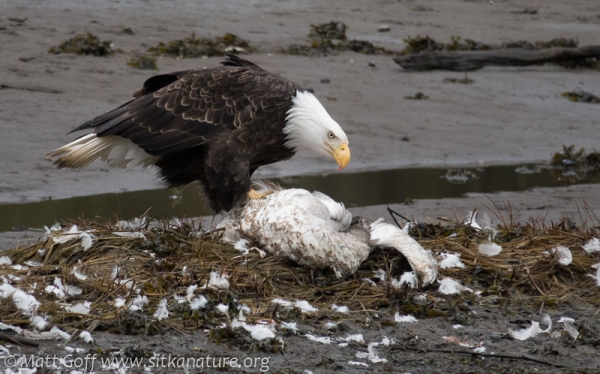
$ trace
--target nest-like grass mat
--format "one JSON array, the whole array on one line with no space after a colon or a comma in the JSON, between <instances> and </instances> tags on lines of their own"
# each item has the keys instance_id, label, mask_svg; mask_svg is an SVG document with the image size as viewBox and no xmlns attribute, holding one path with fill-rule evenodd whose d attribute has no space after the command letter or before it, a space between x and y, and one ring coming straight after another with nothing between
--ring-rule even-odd
<instances>
[{"instance_id":1,"label":"nest-like grass mat","mask_svg":"<svg viewBox=\"0 0 600 374\"><path fill-rule=\"evenodd\" d=\"M407 262L395 251L375 250L354 275L338 280L330 270L313 270L301 267L287 259L270 255L262 257L255 251L244 256L230 245L220 244L219 232L201 233L189 224L171 225L167 222L154 221L152 225L129 231L144 234L141 238L124 237L114 233L126 231L112 223L77 222L79 229L92 235L91 247L85 249L77 236L66 242L56 242L65 231L55 232L31 246L11 249L2 253L12 260L13 266L0 266L0 279L35 296L41 304L36 313L45 315L49 323L72 330L106 330L114 332L155 334L168 327L179 331L216 326L236 315L243 303L251 308L250 322L264 317L287 321L308 318L327 318L337 320L375 312L393 322L393 313L398 311L426 318L445 314L436 307L436 300L440 300L436 283L424 291L428 294L426 303L415 304L412 299L424 290L393 287L391 281L410 269ZM443 252L459 254L465 268L440 269L440 277L451 277L482 294L442 295L445 300L462 297L475 302L492 299L508 302L543 302L547 304L565 302L599 302L598 289L591 274L598 259L588 256L581 246L594 236L595 230L582 230L564 223L546 227L531 225L499 226L496 237L503 249L497 256L489 257L479 254L478 245L488 240L490 233L461 223L442 222L437 224L420 224L413 227L410 234L437 256ZM3 322L28 328L31 318L6 298L0 307ZM306 300L320 311L306 314L293 307L284 307L272 302L274 298ZM46 290L47 286L55 284L56 279L81 289L81 294L66 295L61 299ZM198 285L193 295L204 295L209 301L204 308L192 310L189 303L180 301L191 285ZM115 299L120 298L129 301L140 295L147 296L149 303L140 311L131 311L125 306L115 307ZM570 248L574 261L565 267L547 250L558 245ZM225 276L231 285L228 289L206 287L212 271ZM92 303L88 314L70 313L64 307L85 301ZM154 314L162 300L166 300L170 317L158 320ZM331 310L332 304L347 306L351 312L347 315ZM229 305L229 317L219 311L218 304ZM379 268L386 272L385 280L373 275ZM86 274L87 278L77 277L76 273ZM25 265L20 270L14 264Z\"/></svg>"}]
</instances>

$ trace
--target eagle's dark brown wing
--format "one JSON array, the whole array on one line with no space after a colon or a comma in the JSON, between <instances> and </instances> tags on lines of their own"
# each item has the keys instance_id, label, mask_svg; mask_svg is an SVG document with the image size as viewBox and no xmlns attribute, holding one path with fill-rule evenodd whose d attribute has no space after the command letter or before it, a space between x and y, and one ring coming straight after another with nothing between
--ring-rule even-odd
<instances>
[{"instance_id":1,"label":"eagle's dark brown wing","mask_svg":"<svg viewBox=\"0 0 600 374\"><path fill-rule=\"evenodd\" d=\"M243 127L249 127L265 119L284 120L278 116L273 116L274 111L285 111L290 107L291 99L298 87L293 83L274 74L269 73L250 62L235 56L230 56L223 66L198 70L191 70L156 76L147 80L142 89L136 92L137 97L114 110L90 120L72 131L92 128L98 137L117 135L132 141L151 155L160 156L189 149L204 144L208 138L224 131L234 131Z\"/></svg>"}]
</instances>

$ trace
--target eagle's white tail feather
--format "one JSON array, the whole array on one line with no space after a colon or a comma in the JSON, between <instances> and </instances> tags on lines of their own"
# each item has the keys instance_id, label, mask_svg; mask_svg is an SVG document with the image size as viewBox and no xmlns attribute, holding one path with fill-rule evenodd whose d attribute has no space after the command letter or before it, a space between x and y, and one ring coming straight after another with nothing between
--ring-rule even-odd
<instances>
[{"instance_id":1,"label":"eagle's white tail feather","mask_svg":"<svg viewBox=\"0 0 600 374\"><path fill-rule=\"evenodd\" d=\"M148 166L154 163L158 157L150 155L130 140L115 136L97 137L95 133L90 133L48 154L48 158L53 158L61 155L55 162L59 167L78 168L84 167L99 158L103 161L108 163L112 166L124 168L129 164Z\"/></svg>"}]
</instances>

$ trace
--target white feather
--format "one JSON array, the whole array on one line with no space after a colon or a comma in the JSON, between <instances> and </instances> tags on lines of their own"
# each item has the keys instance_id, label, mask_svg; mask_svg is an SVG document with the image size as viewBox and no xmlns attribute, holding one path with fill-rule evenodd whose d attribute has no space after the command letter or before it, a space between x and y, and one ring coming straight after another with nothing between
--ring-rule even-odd
<instances>
[{"instance_id":1,"label":"white feather","mask_svg":"<svg viewBox=\"0 0 600 374\"><path fill-rule=\"evenodd\" d=\"M123 168L129 164L140 165L146 167L154 163L158 158L147 153L141 148L128 139L112 135L98 138L94 132L81 137L66 145L55 150L48 155L49 158L60 157L56 162L62 167L79 168L85 167L97 159L101 160L108 163L112 166Z\"/></svg>"}]
</instances>

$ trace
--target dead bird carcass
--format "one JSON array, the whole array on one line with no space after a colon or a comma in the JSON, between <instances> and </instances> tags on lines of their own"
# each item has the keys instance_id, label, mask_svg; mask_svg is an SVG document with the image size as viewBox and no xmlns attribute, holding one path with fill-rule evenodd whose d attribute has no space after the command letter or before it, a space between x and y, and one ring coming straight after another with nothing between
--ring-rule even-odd
<instances>
[{"instance_id":1,"label":"dead bird carcass","mask_svg":"<svg viewBox=\"0 0 600 374\"><path fill-rule=\"evenodd\" d=\"M272 189L271 194L261 199L251 199L244 206L232 210L217 227L226 229L222 240L231 243L236 243L240 240L246 240L275 255L287 257L304 266L316 269L331 268L339 278L354 273L374 248L379 247L398 251L404 255L418 278L421 287L431 284L437 277L436 263L431 254L401 229L380 219L375 221L360 217L354 217L344 206L323 193L309 191L302 189L284 189L267 183L259 183L254 187L262 193Z\"/></svg>"}]
</instances>

